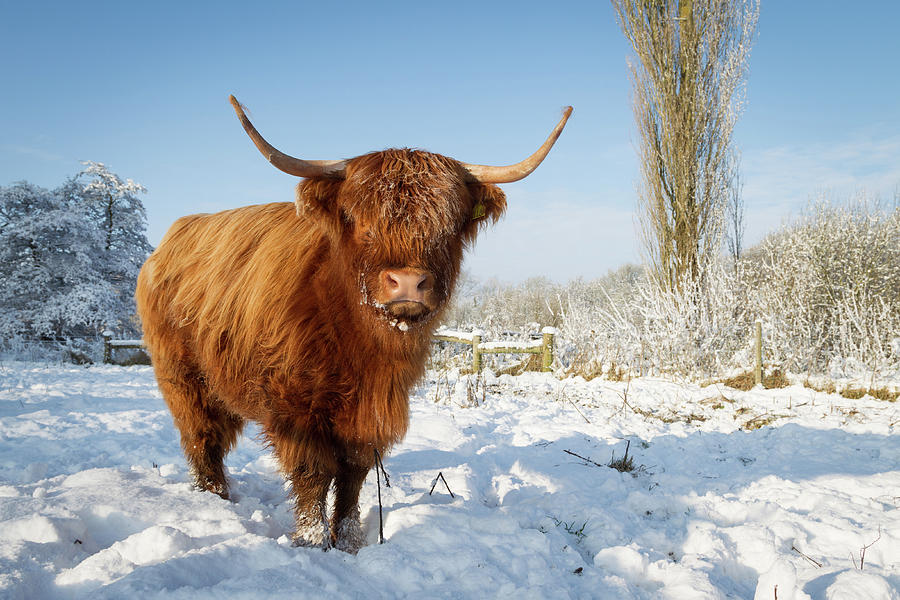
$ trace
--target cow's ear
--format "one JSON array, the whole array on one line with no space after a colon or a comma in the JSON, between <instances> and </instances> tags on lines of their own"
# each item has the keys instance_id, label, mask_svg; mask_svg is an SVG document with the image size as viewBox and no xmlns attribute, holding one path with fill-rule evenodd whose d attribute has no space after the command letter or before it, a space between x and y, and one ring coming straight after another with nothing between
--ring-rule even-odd
<instances>
[{"instance_id":1,"label":"cow's ear","mask_svg":"<svg viewBox=\"0 0 900 600\"><path fill-rule=\"evenodd\" d=\"M469 222L465 230L467 241L473 241L481 224L496 223L506 210L506 199L505 194L497 185L476 183L467 185L473 204Z\"/></svg>"},{"instance_id":2,"label":"cow's ear","mask_svg":"<svg viewBox=\"0 0 900 600\"><path fill-rule=\"evenodd\" d=\"M341 220L338 204L338 194L342 181L328 178L312 178L302 180L297 186L295 203L297 215L301 218L312 220L330 235L340 236Z\"/></svg>"}]
</instances>

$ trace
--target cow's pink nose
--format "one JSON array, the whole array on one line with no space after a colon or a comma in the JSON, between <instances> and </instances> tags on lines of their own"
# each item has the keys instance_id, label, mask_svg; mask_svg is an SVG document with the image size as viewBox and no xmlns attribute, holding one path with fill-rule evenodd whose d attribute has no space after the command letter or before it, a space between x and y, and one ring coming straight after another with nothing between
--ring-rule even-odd
<instances>
[{"instance_id":1,"label":"cow's pink nose","mask_svg":"<svg viewBox=\"0 0 900 600\"><path fill-rule=\"evenodd\" d=\"M389 269L381 272L380 277L382 289L387 303L394 302L413 302L424 303L425 295L433 289L434 277L428 272L415 269Z\"/></svg>"}]
</instances>

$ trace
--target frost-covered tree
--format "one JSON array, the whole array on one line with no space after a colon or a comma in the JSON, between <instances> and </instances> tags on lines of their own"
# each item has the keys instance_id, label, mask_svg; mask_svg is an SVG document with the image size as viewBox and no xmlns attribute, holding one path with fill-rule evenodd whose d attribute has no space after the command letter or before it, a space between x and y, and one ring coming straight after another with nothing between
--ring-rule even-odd
<instances>
[{"instance_id":1,"label":"frost-covered tree","mask_svg":"<svg viewBox=\"0 0 900 600\"><path fill-rule=\"evenodd\" d=\"M56 339L94 334L108 321L115 318L113 286L98 273L94 265L95 247L103 241L101 235L63 194L20 181L8 187L0 187L0 309L0 340L8 344L13 340L44 338Z\"/></svg>"},{"instance_id":2,"label":"frost-covered tree","mask_svg":"<svg viewBox=\"0 0 900 600\"><path fill-rule=\"evenodd\" d=\"M494 280L480 284L470 278L464 279L454 298L453 304L445 316L444 323L451 327L478 328L495 337L515 333L525 334L540 331L543 326L558 326L559 314L556 298L558 286L546 278L536 277L515 285L507 284Z\"/></svg>"},{"instance_id":3,"label":"frost-covered tree","mask_svg":"<svg viewBox=\"0 0 900 600\"><path fill-rule=\"evenodd\" d=\"M137 333L133 295L137 274L151 248L145 236L146 220L144 208L137 196L145 188L129 180L123 181L100 163L85 163L86 169L53 191L23 181L0 189L0 346L8 348L36 340L67 340L93 337L108 327L130 336Z\"/></svg>"},{"instance_id":4,"label":"frost-covered tree","mask_svg":"<svg viewBox=\"0 0 900 600\"><path fill-rule=\"evenodd\" d=\"M728 191L725 214L726 218L725 235L725 242L728 253L736 269L744 251L743 241L746 228L744 220L744 207L742 195L743 187L743 180L738 169L735 170L733 184Z\"/></svg>"},{"instance_id":5,"label":"frost-covered tree","mask_svg":"<svg viewBox=\"0 0 900 600\"><path fill-rule=\"evenodd\" d=\"M147 222L145 209L138 195L146 192L144 186L129 179L123 180L100 162L84 161L85 169L63 186L63 191L82 204L88 218L102 233L102 252L105 256L104 267L112 280L122 279L133 280L147 256L152 249L146 237Z\"/></svg>"},{"instance_id":6,"label":"frost-covered tree","mask_svg":"<svg viewBox=\"0 0 900 600\"><path fill-rule=\"evenodd\" d=\"M95 269L114 287L116 298L115 318L108 326L132 335L138 331L132 317L136 313L133 296L138 272L152 249L146 237L147 222L145 209L138 195L146 192L144 186L129 179L123 180L102 163L90 161L84 161L85 169L66 182L60 190L69 203L73 203L99 233L100 238L93 250Z\"/></svg>"},{"instance_id":7,"label":"frost-covered tree","mask_svg":"<svg viewBox=\"0 0 900 600\"><path fill-rule=\"evenodd\" d=\"M847 203L835 203L823 197L812 203L800 220L769 236L758 246L749 251L746 258L748 286L754 291L749 298L767 327L767 349L772 360L798 371L850 374L862 370L875 374L888 366L900 367L900 355L894 341L900 336L900 205L886 206L862 194Z\"/></svg>"}]
</instances>

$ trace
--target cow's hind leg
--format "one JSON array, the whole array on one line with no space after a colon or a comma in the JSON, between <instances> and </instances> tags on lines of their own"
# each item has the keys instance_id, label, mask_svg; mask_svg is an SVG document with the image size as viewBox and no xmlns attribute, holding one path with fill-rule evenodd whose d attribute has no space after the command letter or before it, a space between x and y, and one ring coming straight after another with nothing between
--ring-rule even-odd
<instances>
[{"instance_id":1,"label":"cow's hind leg","mask_svg":"<svg viewBox=\"0 0 900 600\"><path fill-rule=\"evenodd\" d=\"M244 425L243 419L226 411L218 399L211 395L203 378L196 371L180 369L176 367L169 369L155 362L159 387L172 413L175 424L181 435L181 443L196 484L199 489L209 491L227 499L229 495L224 465L224 457L233 448Z\"/></svg>"},{"instance_id":2,"label":"cow's hind leg","mask_svg":"<svg viewBox=\"0 0 900 600\"><path fill-rule=\"evenodd\" d=\"M346 458L340 462L338 474L335 479L335 496L334 509L331 522L331 532L332 542L337 549L354 554L365 545L365 536L361 527L359 505L359 494L365 479L372 466L373 459L356 455L355 460Z\"/></svg>"}]
</instances>

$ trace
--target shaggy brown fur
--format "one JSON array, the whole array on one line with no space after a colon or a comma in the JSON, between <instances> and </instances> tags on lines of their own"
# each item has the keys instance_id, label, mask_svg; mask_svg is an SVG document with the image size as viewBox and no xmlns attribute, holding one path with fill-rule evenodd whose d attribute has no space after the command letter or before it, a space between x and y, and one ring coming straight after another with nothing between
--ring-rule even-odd
<instances>
[{"instance_id":1,"label":"shaggy brown fur","mask_svg":"<svg viewBox=\"0 0 900 600\"><path fill-rule=\"evenodd\" d=\"M349 161L345 180L307 179L298 184L296 202L246 207L216 214L184 217L175 223L141 270L137 290L138 309L160 388L180 432L183 448L199 487L228 497L223 459L235 443L246 419L257 421L290 482L296 506L297 543L356 551L363 542L357 503L360 488L374 461L374 448L382 454L405 435L408 423L408 392L422 374L432 334L457 279L464 247L473 241L481 223L499 218L506 206L504 193L492 184L465 184L464 171L454 159L421 151L402 149L371 153ZM422 312L388 304L379 276L386 268L428 273L433 284L424 296ZM327 491L334 483L335 499L329 527L325 504ZM477 204L483 205L488 219L472 220Z\"/></svg>"}]
</instances>

